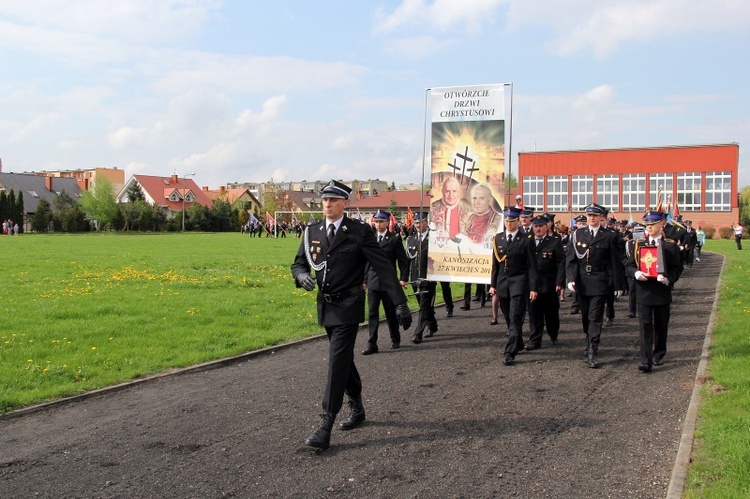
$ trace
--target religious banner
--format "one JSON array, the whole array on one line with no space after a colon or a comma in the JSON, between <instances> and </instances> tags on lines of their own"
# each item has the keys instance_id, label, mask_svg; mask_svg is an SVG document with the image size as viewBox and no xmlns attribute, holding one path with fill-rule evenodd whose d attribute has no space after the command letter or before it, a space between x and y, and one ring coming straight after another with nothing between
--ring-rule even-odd
<instances>
[{"instance_id":1,"label":"religious banner","mask_svg":"<svg viewBox=\"0 0 750 499\"><path fill-rule=\"evenodd\" d=\"M431 143L431 191L429 249L427 280L490 284L493 241L496 233L503 230L502 215L505 188L504 179L506 150L505 137L505 84L489 84L460 87L447 87L430 89Z\"/></svg>"}]
</instances>

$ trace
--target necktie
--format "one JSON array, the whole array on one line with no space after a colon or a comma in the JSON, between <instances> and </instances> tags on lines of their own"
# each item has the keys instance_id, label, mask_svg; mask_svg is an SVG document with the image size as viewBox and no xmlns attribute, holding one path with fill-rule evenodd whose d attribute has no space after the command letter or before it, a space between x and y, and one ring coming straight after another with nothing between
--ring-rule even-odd
<instances>
[{"instance_id":1,"label":"necktie","mask_svg":"<svg viewBox=\"0 0 750 499\"><path fill-rule=\"evenodd\" d=\"M541 241L540 239L536 239L535 242L536 240L536 245L538 248L538 244L539 245Z\"/></svg>"},{"instance_id":2,"label":"necktie","mask_svg":"<svg viewBox=\"0 0 750 499\"><path fill-rule=\"evenodd\" d=\"M508 243L509 245L512 241L513 237L510 233L507 238L508 239Z\"/></svg>"},{"instance_id":3,"label":"necktie","mask_svg":"<svg viewBox=\"0 0 750 499\"><path fill-rule=\"evenodd\" d=\"M335 224L331 223L330 225L329 223L328 238L328 242L329 246L332 245L334 239L335 233Z\"/></svg>"},{"instance_id":4,"label":"necktie","mask_svg":"<svg viewBox=\"0 0 750 499\"><path fill-rule=\"evenodd\" d=\"M378 243L382 243L383 239L383 235L379 235L378 238Z\"/></svg>"}]
</instances>

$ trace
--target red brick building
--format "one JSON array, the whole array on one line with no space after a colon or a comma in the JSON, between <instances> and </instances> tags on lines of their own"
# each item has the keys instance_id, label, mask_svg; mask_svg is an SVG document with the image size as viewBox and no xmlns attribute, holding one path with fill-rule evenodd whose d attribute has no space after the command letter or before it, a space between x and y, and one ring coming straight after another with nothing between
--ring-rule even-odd
<instances>
[{"instance_id":1,"label":"red brick building","mask_svg":"<svg viewBox=\"0 0 750 499\"><path fill-rule=\"evenodd\" d=\"M664 207L675 206L684 219L693 221L694 226L728 227L739 220L738 181L739 144L735 143L723 144L592 150L580 150L519 153L518 177L524 204L538 210L558 214L557 219L565 222L577 214L589 203L596 202L610 209L614 218L639 220L645 209L657 207L660 189Z\"/></svg>"}]
</instances>

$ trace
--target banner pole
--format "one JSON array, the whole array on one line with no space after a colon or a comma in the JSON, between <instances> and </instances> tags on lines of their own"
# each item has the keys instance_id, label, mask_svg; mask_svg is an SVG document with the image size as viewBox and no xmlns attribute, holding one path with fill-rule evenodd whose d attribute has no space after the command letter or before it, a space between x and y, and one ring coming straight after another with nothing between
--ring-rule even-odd
<instances>
[{"instance_id":1,"label":"banner pole","mask_svg":"<svg viewBox=\"0 0 750 499\"><path fill-rule=\"evenodd\" d=\"M512 138L513 122L512 118L513 100L513 82L505 84L510 87L510 100L509 123L508 160L509 172L508 185L506 189L506 193L507 201L506 207L511 206L510 187L510 179L512 176ZM517 178L518 187L520 192L520 178Z\"/></svg>"}]
</instances>

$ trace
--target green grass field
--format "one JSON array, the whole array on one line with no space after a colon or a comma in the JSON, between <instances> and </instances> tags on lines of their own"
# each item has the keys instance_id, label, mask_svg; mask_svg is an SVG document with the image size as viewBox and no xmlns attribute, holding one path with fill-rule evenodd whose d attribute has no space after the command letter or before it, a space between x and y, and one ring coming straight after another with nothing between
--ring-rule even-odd
<instances>
[{"instance_id":1,"label":"green grass field","mask_svg":"<svg viewBox=\"0 0 750 499\"><path fill-rule=\"evenodd\" d=\"M167 234L24 235L20 237L0 237L4 265L0 275L0 413L36 403L79 393L174 368L188 366L322 333L315 320L314 294L295 288L288 268L299 244L299 239L252 238L238 234ZM688 476L686 497L750 497L750 285L750 247L738 252L732 240L710 240L705 249L727 255L721 290L709 368L710 379L704 388L693 461ZM462 296L463 285L455 284L454 297ZM412 296L409 306L417 308Z\"/></svg>"},{"instance_id":2,"label":"green grass field","mask_svg":"<svg viewBox=\"0 0 750 499\"><path fill-rule=\"evenodd\" d=\"M178 367L188 366L322 333L315 316L315 295L294 286L289 267L301 241L294 238L253 238L234 233L213 234L129 234L29 235L0 238L4 267L0 275L0 301L2 309L0 331L0 413L27 405L102 387ZM414 309L417 302L410 297L410 306Z\"/></svg>"}]
</instances>

